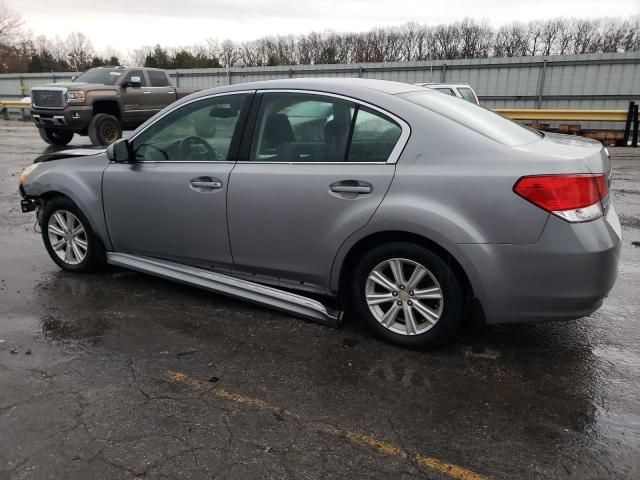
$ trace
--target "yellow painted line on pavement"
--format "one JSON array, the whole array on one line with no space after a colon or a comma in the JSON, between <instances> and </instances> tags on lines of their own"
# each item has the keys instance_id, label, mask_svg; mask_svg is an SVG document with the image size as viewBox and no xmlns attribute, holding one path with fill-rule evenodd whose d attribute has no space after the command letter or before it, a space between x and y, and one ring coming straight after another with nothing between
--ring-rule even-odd
<instances>
[{"instance_id":1,"label":"yellow painted line on pavement","mask_svg":"<svg viewBox=\"0 0 640 480\"><path fill-rule=\"evenodd\" d=\"M387 456L410 460L432 471L438 472L457 480L490 480L488 476L478 473L460 466L442 461L434 457L419 454L414 456L405 452L400 448L388 442L374 438L368 435L347 430L326 424L311 422L303 422L309 427L321 432L345 438L353 443L371 448ZM222 387L214 387L208 382L192 377L180 372L168 371L168 377L172 382L189 386L194 388L207 390L219 399L230 401L240 405L251 407L258 410L266 410L281 415L289 416L301 420L299 416L280 408L271 405L264 401L241 394L232 392Z\"/></svg>"}]
</instances>

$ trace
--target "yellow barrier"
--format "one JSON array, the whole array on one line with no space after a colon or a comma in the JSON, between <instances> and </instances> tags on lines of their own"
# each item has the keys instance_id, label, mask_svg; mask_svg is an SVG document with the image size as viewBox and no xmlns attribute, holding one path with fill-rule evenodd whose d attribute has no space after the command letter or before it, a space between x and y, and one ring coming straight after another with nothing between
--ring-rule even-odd
<instances>
[{"instance_id":1,"label":"yellow barrier","mask_svg":"<svg viewBox=\"0 0 640 480\"><path fill-rule=\"evenodd\" d=\"M627 110L580 110L558 109L494 109L494 111L514 120L533 120L564 121L626 121L627 117Z\"/></svg>"},{"instance_id":2,"label":"yellow barrier","mask_svg":"<svg viewBox=\"0 0 640 480\"><path fill-rule=\"evenodd\" d=\"M31 105L30 103L17 101L0 101L0 108L22 109L30 109Z\"/></svg>"},{"instance_id":3,"label":"yellow barrier","mask_svg":"<svg viewBox=\"0 0 640 480\"><path fill-rule=\"evenodd\" d=\"M14 101L0 101L0 113L3 115L4 119L9 119L8 109L20 109L20 115L22 120L26 120L26 112L31 108L31 104L26 102Z\"/></svg>"}]
</instances>

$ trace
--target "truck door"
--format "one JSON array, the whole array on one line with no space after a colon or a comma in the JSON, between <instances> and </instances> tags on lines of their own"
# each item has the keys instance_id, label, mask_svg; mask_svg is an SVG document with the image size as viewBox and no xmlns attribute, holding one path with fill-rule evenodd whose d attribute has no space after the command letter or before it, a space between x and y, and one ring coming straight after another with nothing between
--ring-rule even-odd
<instances>
[{"instance_id":1,"label":"truck door","mask_svg":"<svg viewBox=\"0 0 640 480\"><path fill-rule=\"evenodd\" d=\"M166 73L161 70L150 69L146 71L149 78L150 87L146 89L150 92L149 97L149 103L156 113L175 101L177 97L176 94L176 89L172 86Z\"/></svg>"},{"instance_id":2,"label":"truck door","mask_svg":"<svg viewBox=\"0 0 640 480\"><path fill-rule=\"evenodd\" d=\"M142 70L130 70L124 77L120 83L122 88L123 116L123 123L136 125L141 123L145 120L150 117L149 107L147 101L146 94L144 93L147 89L147 82ZM134 87L128 86L128 82L132 82L136 78L140 80L141 87Z\"/></svg>"}]
</instances>

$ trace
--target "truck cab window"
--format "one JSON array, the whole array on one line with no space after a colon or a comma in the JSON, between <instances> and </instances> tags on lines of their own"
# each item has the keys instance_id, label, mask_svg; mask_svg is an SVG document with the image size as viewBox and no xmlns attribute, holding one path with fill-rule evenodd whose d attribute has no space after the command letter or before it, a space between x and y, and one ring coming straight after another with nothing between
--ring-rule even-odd
<instances>
[{"instance_id":1,"label":"truck cab window","mask_svg":"<svg viewBox=\"0 0 640 480\"><path fill-rule=\"evenodd\" d=\"M148 70L147 72L149 76L151 87L166 87L171 86L168 79L166 74L164 72L156 70Z\"/></svg>"},{"instance_id":2,"label":"truck cab window","mask_svg":"<svg viewBox=\"0 0 640 480\"><path fill-rule=\"evenodd\" d=\"M141 87L143 87L147 86L144 74L142 70L132 70L125 76L122 82L122 85L123 83L132 81L133 77L139 77L140 79Z\"/></svg>"}]
</instances>

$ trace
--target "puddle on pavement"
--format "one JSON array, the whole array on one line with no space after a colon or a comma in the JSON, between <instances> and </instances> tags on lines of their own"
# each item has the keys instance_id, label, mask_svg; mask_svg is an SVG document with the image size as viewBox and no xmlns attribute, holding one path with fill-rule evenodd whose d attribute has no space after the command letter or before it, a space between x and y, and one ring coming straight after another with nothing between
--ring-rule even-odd
<instances>
[{"instance_id":1,"label":"puddle on pavement","mask_svg":"<svg viewBox=\"0 0 640 480\"><path fill-rule=\"evenodd\" d=\"M98 315L93 318L78 318L77 321L70 321L58 318L53 315L44 315L40 320L41 331L43 335L47 340L61 342L67 342L72 340L76 340L95 345L99 343L108 327L108 321Z\"/></svg>"}]
</instances>

